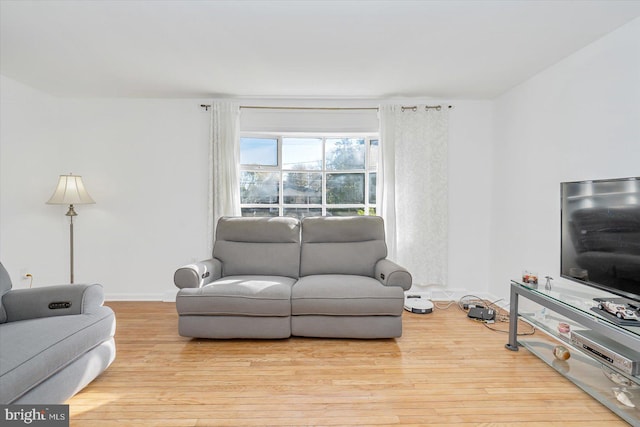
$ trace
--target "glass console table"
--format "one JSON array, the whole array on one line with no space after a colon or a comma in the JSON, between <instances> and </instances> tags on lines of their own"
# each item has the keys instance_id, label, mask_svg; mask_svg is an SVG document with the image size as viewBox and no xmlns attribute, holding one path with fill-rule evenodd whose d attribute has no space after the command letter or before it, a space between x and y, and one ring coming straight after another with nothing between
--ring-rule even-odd
<instances>
[{"instance_id":1,"label":"glass console table","mask_svg":"<svg viewBox=\"0 0 640 427\"><path fill-rule=\"evenodd\" d=\"M627 354L640 354L640 321L622 321L598 308L598 300L618 300L622 297L601 290L574 283L553 284L551 290L545 290L543 284L538 286L512 281L510 291L510 308L509 341L505 347L516 352L520 344L526 348L586 392L606 406L623 419L633 425L640 425L640 374L633 375L606 360L607 354L594 354L572 339L572 333L587 334L591 337L604 337L601 342L594 338L596 345L591 347L597 351L598 345L608 349L613 344L618 350L622 349ZM547 336L518 336L518 321L519 317L546 333ZM560 344L569 350L570 356L569 360L560 360L554 356L554 348ZM519 301L520 296L529 301Z\"/></svg>"}]
</instances>

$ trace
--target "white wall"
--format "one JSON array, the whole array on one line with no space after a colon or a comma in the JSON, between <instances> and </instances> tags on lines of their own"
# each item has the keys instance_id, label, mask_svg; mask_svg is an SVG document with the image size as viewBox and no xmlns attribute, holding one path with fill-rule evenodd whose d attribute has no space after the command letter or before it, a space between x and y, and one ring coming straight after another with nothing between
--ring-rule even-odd
<instances>
[{"instance_id":1,"label":"white wall","mask_svg":"<svg viewBox=\"0 0 640 427\"><path fill-rule=\"evenodd\" d=\"M507 297L509 280L520 276L523 269L536 270L542 278L546 274L559 279L560 245L560 182L578 180L635 176L640 176L640 17L600 39L503 95L495 101L494 122L495 139L491 241L491 276L489 290L494 295Z\"/></svg>"},{"instance_id":2,"label":"white wall","mask_svg":"<svg viewBox=\"0 0 640 427\"><path fill-rule=\"evenodd\" d=\"M7 268L17 287L24 285L19 277L30 271L31 267L36 267L35 260L48 264L46 279L62 280L65 274L62 249L67 248L65 236L60 230L63 212L44 204L52 194L59 173L63 173L58 166L62 158L62 137L55 106L55 99L5 78L1 77L0 86L0 260Z\"/></svg>"},{"instance_id":3,"label":"white wall","mask_svg":"<svg viewBox=\"0 0 640 427\"><path fill-rule=\"evenodd\" d=\"M203 100L141 99L68 99L52 97L4 77L0 79L0 257L18 288L28 284L20 278L26 271L34 274L34 286L68 281L68 225L64 207L45 205L60 173L80 173L97 204L79 206L76 222L76 282L95 281L104 284L108 298L157 299L174 292L171 275L178 265L207 257L207 166L209 115L199 107ZM559 183L563 181L640 175L640 19L635 20L492 101L456 100L450 116L450 208L449 287L507 297L509 279L518 277L525 268L556 277L559 271Z\"/></svg>"},{"instance_id":4,"label":"white wall","mask_svg":"<svg viewBox=\"0 0 640 427\"><path fill-rule=\"evenodd\" d=\"M44 204L53 191L58 175L71 172L82 175L88 190L97 204L76 206L79 216L75 220L76 282L98 282L103 284L108 299L160 299L176 292L171 280L175 267L207 257L207 181L209 114L199 107L203 100L68 99L51 97L2 76L0 127L0 257L17 287L28 286L21 278L27 272L34 274L34 286L68 282L68 219L64 215L66 208ZM488 280L490 158L492 103L487 101L457 101L451 113L450 156L450 287L466 288L479 292L486 292Z\"/></svg>"},{"instance_id":5,"label":"white wall","mask_svg":"<svg viewBox=\"0 0 640 427\"><path fill-rule=\"evenodd\" d=\"M86 186L97 204L76 206L75 235L75 283L98 282L104 286L108 299L160 299L168 292L173 292L172 275L177 266L206 257L207 181L209 114L200 108L200 100L150 100L93 99L73 100L50 97L3 77L1 116L0 256L16 287L24 287L28 283L20 279L26 271L34 275L34 286L68 282L68 220L65 207L44 204L53 191L58 175L71 172L82 175Z\"/></svg>"}]
</instances>

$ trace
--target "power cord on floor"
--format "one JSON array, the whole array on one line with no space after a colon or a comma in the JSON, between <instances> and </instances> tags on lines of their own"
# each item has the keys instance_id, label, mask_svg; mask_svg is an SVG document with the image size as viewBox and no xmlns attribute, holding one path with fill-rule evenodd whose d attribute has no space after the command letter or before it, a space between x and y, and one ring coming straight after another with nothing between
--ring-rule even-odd
<instances>
[{"instance_id":1,"label":"power cord on floor","mask_svg":"<svg viewBox=\"0 0 640 427\"><path fill-rule=\"evenodd\" d=\"M432 303L433 303L435 308L442 310L446 310L448 309L456 303L455 301L450 301L446 302L442 301L433 301L432 299Z\"/></svg>"},{"instance_id":2,"label":"power cord on floor","mask_svg":"<svg viewBox=\"0 0 640 427\"><path fill-rule=\"evenodd\" d=\"M508 333L510 320L509 313L505 312L503 308L496 304L504 299L502 298L492 302L474 295L465 295L458 300L458 308L469 316L469 312L473 309L482 309L479 312L481 317L470 319L476 322L481 323L487 328L496 332ZM528 329L517 334L519 336L531 335L535 333L535 327L528 323L518 319L519 325L518 330L521 330L520 325L528 327ZM485 314L492 309L493 312L493 319L485 319L482 317L483 309ZM502 328L497 325L504 325Z\"/></svg>"},{"instance_id":3,"label":"power cord on floor","mask_svg":"<svg viewBox=\"0 0 640 427\"><path fill-rule=\"evenodd\" d=\"M494 301L490 301L474 295L466 295L462 297L456 302L453 298L453 292L449 301L436 301L429 299L433 304L434 309L442 310L446 310L455 305L468 316L471 309L481 309L492 310L494 314L492 319L474 318L469 319L482 324L487 328L496 332L508 333L510 320L509 314L504 308L497 305L497 303L503 300L502 298ZM534 335L536 328L532 325L519 319L518 331L524 330L524 332L518 332L518 336Z\"/></svg>"}]
</instances>

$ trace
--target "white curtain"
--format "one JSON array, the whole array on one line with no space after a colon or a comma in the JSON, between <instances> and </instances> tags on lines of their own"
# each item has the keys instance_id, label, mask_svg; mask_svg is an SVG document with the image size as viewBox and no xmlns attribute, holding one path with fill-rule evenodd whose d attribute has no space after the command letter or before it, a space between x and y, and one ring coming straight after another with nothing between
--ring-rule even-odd
<instances>
[{"instance_id":1,"label":"white curtain","mask_svg":"<svg viewBox=\"0 0 640 427\"><path fill-rule=\"evenodd\" d=\"M209 252L212 252L216 225L219 218L223 216L241 216L240 203L239 174L240 155L239 142L239 105L230 101L216 101L212 103L211 116L209 167L209 234L208 238Z\"/></svg>"},{"instance_id":2,"label":"white curtain","mask_svg":"<svg viewBox=\"0 0 640 427\"><path fill-rule=\"evenodd\" d=\"M439 111L419 106L415 109L402 107L398 105L385 105L380 107L380 129L381 145L379 167L381 186L378 190L378 209L385 221L389 257L409 270L416 285L447 285L448 270L448 112L445 106Z\"/></svg>"}]
</instances>

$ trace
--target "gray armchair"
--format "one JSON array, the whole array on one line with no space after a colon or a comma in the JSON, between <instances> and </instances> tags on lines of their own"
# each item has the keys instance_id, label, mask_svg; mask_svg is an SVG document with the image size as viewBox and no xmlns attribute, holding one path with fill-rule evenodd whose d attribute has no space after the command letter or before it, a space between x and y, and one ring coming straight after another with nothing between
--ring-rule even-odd
<instances>
[{"instance_id":1,"label":"gray armchair","mask_svg":"<svg viewBox=\"0 0 640 427\"><path fill-rule=\"evenodd\" d=\"M99 284L81 285L63 285L13 290L9 275L0 262L0 404L61 404L87 385L110 365L115 357L115 315L111 309L103 305L103 289Z\"/></svg>"}]
</instances>

